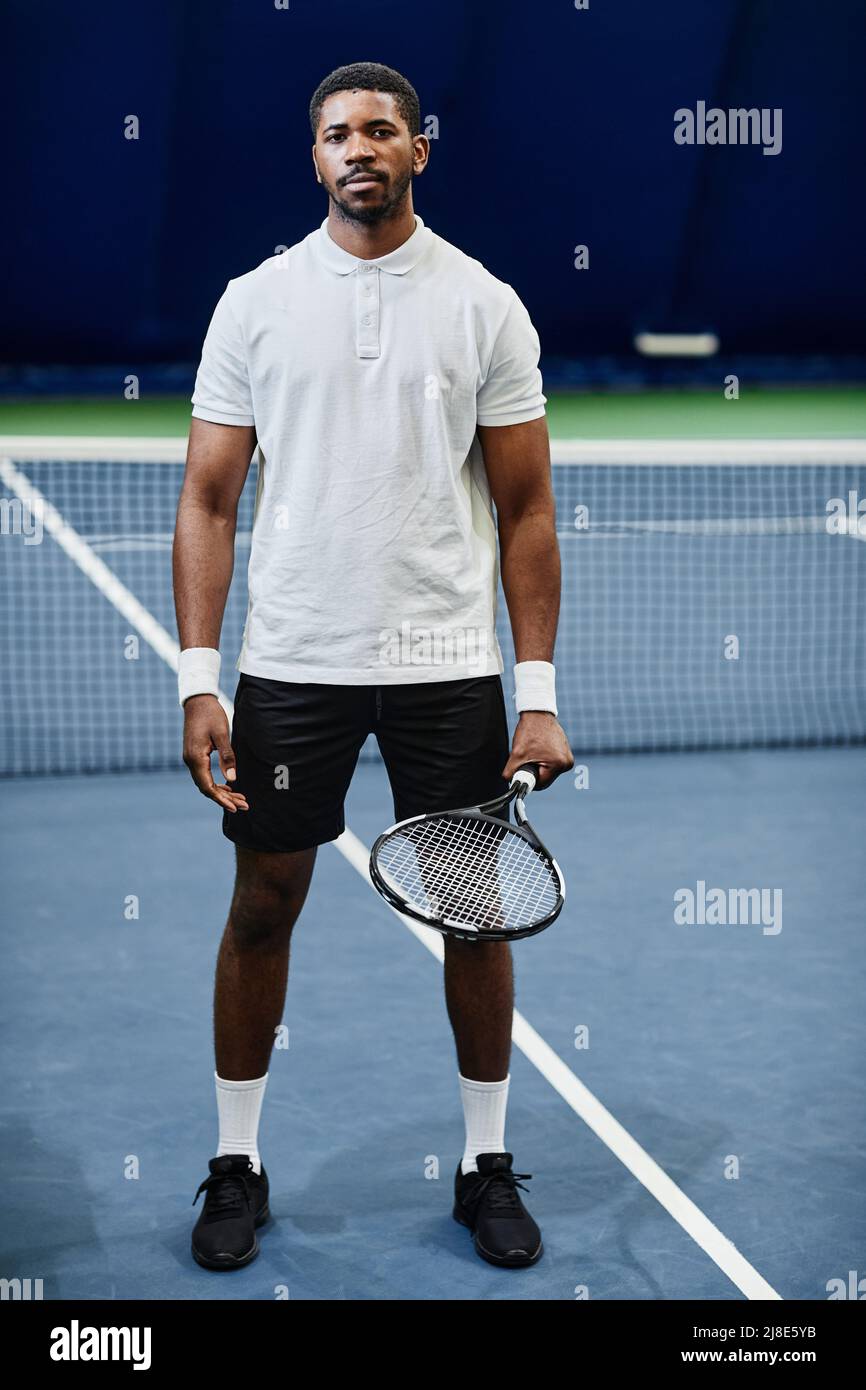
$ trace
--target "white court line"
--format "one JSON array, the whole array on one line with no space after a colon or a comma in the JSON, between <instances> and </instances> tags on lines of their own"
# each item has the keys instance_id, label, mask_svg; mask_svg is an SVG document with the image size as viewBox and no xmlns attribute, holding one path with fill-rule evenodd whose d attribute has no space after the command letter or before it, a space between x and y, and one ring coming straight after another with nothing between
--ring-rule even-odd
<instances>
[{"instance_id":1,"label":"white court line","mask_svg":"<svg viewBox=\"0 0 866 1390\"><path fill-rule=\"evenodd\" d=\"M567 1066L522 1014L515 1010L512 1035L515 1044L562 1098L633 1175L741 1291L749 1300L782 1300L780 1296L738 1250L623 1127ZM359 874L369 883L369 849L347 828L333 844ZM419 941L441 962L444 957L443 939L439 933L416 922L386 904Z\"/></svg>"},{"instance_id":2,"label":"white court line","mask_svg":"<svg viewBox=\"0 0 866 1390\"><path fill-rule=\"evenodd\" d=\"M584 1122L744 1294L750 1300L781 1300L780 1296L737 1249L664 1172L557 1055L530 1023L515 1009L512 1039L532 1064ZM9 459L0 459L0 480L29 507L39 506L45 529L109 603L123 615L173 671L177 670L179 650L178 644L78 534ZM369 851L349 828L333 844L354 869L369 884ZM444 960L444 947L441 935L390 909L438 960ZM232 703L223 693L220 698L231 719Z\"/></svg>"}]
</instances>

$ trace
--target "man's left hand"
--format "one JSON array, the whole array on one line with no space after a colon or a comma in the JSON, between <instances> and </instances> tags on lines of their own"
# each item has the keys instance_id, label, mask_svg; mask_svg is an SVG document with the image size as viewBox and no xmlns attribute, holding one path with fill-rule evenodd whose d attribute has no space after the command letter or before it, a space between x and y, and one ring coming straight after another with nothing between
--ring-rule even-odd
<instances>
[{"instance_id":1,"label":"man's left hand","mask_svg":"<svg viewBox=\"0 0 866 1390\"><path fill-rule=\"evenodd\" d=\"M552 713L541 711L523 711L514 734L511 754L502 774L509 783L516 769L527 763L539 764L538 788L542 789L550 785L560 774L569 770L574 766L574 759L565 732Z\"/></svg>"}]
</instances>

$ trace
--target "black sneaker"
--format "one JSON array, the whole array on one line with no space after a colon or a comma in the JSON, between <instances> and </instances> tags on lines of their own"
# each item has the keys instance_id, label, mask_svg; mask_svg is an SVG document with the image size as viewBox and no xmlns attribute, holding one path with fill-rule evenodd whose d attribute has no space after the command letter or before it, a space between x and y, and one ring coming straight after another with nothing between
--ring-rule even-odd
<instances>
[{"instance_id":1,"label":"black sneaker","mask_svg":"<svg viewBox=\"0 0 866 1390\"><path fill-rule=\"evenodd\" d=\"M194 1199L194 1206L202 1192L206 1192L204 1206L192 1234L192 1255L200 1265L217 1270L238 1268L251 1262L260 1251L255 1230L269 1218L269 1182L263 1166L260 1174L255 1174L248 1155L225 1155L209 1160L210 1176L201 1184Z\"/></svg>"},{"instance_id":2,"label":"black sneaker","mask_svg":"<svg viewBox=\"0 0 866 1390\"><path fill-rule=\"evenodd\" d=\"M478 1173L463 1174L459 1163L455 1179L454 1219L472 1230L476 1252L491 1264L508 1267L524 1267L535 1263L542 1256L543 1248L540 1230L523 1205L516 1188L526 1190L519 1179L530 1180L531 1174L514 1174L511 1169L513 1158L510 1153L490 1153L477 1155Z\"/></svg>"}]
</instances>

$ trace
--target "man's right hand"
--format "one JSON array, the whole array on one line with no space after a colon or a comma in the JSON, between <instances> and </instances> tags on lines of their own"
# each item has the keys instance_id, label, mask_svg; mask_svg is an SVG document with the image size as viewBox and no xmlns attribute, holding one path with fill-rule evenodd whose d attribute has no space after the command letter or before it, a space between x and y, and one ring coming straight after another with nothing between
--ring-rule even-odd
<instances>
[{"instance_id":1,"label":"man's right hand","mask_svg":"<svg viewBox=\"0 0 866 1390\"><path fill-rule=\"evenodd\" d=\"M245 811L249 809L246 799L242 793L233 790L227 785L215 783L211 773L210 755L214 750L218 753L220 768L227 783L234 781L236 774L235 758L230 742L228 721L225 712L215 696L208 694L191 696L184 704L184 738L183 759L196 785L203 794L229 812Z\"/></svg>"}]
</instances>

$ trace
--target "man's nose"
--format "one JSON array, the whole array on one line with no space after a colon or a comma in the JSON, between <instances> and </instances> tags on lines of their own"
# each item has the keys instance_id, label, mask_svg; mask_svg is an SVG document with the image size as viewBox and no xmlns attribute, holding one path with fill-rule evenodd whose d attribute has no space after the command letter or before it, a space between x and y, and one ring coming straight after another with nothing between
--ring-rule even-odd
<instances>
[{"instance_id":1,"label":"man's nose","mask_svg":"<svg viewBox=\"0 0 866 1390\"><path fill-rule=\"evenodd\" d=\"M360 137L355 139L350 139L346 146L345 157L347 164L355 163L361 161L368 161L374 157L372 150L366 140Z\"/></svg>"}]
</instances>

